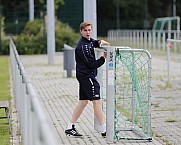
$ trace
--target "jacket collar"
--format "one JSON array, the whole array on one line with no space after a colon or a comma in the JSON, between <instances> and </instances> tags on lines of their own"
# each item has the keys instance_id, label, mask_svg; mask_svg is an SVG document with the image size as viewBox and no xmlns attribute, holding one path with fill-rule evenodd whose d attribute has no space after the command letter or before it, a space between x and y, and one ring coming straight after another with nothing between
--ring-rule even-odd
<instances>
[{"instance_id":1,"label":"jacket collar","mask_svg":"<svg viewBox=\"0 0 181 145\"><path fill-rule=\"evenodd\" d=\"M82 36L82 39L88 42L91 42L92 40L92 39L91 37L89 41L87 38L86 38Z\"/></svg>"}]
</instances>

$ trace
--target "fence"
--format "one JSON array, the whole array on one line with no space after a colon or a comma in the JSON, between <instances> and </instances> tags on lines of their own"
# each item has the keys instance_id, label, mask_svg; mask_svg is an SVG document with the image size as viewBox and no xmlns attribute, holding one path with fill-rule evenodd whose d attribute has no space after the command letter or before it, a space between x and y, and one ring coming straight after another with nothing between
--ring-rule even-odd
<instances>
[{"instance_id":1,"label":"fence","mask_svg":"<svg viewBox=\"0 0 181 145\"><path fill-rule=\"evenodd\" d=\"M153 49L162 50L166 50L167 42L167 38L180 39L181 37L181 33L175 30L170 31L166 30L162 31L156 30L109 30L108 33L108 37L110 41L114 41L118 42L123 46L127 46L135 48ZM174 47L174 52L177 52L177 47Z\"/></svg>"},{"instance_id":2,"label":"fence","mask_svg":"<svg viewBox=\"0 0 181 145\"><path fill-rule=\"evenodd\" d=\"M168 81L170 84L170 69L171 71L170 66L171 66L170 63L171 63L170 58L171 58L170 49L177 47L178 51L178 54L180 54L180 77L179 75L180 81L180 90L181 88L181 40L171 39L167 39L167 69ZM174 77L176 77L175 74ZM177 69L179 69L178 67Z\"/></svg>"},{"instance_id":3,"label":"fence","mask_svg":"<svg viewBox=\"0 0 181 145\"><path fill-rule=\"evenodd\" d=\"M112 46L107 49L107 57L106 64L98 70L98 79L100 83L101 89L101 94L103 102L103 109L106 114L106 127L107 133L106 139L108 142L112 142L116 139L125 139L148 140L152 140L151 131L151 113L150 109L151 105L151 56L149 52L143 49L132 49L128 47L114 47Z\"/></svg>"},{"instance_id":4,"label":"fence","mask_svg":"<svg viewBox=\"0 0 181 145\"><path fill-rule=\"evenodd\" d=\"M15 44L14 46L14 41L10 40L10 55L12 71L13 76L13 80L15 95L16 99L17 109L19 115L20 125L20 130L22 137L22 141L24 145L56 145L55 140L47 122L46 118L38 98L38 96L26 72L22 62L19 56Z\"/></svg>"}]
</instances>

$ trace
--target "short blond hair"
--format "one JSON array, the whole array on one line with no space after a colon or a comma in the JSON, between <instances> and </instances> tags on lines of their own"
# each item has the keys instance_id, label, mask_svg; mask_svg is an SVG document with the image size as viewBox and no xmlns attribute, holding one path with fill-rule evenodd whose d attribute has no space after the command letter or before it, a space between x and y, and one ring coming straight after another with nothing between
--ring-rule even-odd
<instances>
[{"instance_id":1,"label":"short blond hair","mask_svg":"<svg viewBox=\"0 0 181 145\"><path fill-rule=\"evenodd\" d=\"M91 26L92 29L92 23L90 22L82 22L80 25L80 30L83 30L85 27L90 26Z\"/></svg>"}]
</instances>

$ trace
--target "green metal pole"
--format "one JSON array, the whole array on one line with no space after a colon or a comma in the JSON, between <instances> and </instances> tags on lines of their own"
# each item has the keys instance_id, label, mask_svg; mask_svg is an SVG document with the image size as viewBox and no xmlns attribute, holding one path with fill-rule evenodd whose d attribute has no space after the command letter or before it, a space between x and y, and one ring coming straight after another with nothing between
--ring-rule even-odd
<instances>
[{"instance_id":1,"label":"green metal pole","mask_svg":"<svg viewBox=\"0 0 181 145\"><path fill-rule=\"evenodd\" d=\"M173 15L175 18L176 14L176 0L173 0Z\"/></svg>"},{"instance_id":2,"label":"green metal pole","mask_svg":"<svg viewBox=\"0 0 181 145\"><path fill-rule=\"evenodd\" d=\"M116 0L116 23L117 29L120 29L120 11L119 0Z\"/></svg>"},{"instance_id":3,"label":"green metal pole","mask_svg":"<svg viewBox=\"0 0 181 145\"><path fill-rule=\"evenodd\" d=\"M148 0L145 0L145 14L144 27L146 30L148 27Z\"/></svg>"}]
</instances>

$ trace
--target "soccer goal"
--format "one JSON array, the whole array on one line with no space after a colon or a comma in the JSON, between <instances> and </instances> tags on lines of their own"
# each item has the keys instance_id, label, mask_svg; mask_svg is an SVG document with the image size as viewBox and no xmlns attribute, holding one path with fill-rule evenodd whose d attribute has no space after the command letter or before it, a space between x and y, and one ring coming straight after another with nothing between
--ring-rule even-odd
<instances>
[{"instance_id":1,"label":"soccer goal","mask_svg":"<svg viewBox=\"0 0 181 145\"><path fill-rule=\"evenodd\" d=\"M106 47L103 49L107 50L107 57L106 64L99 71L99 78L101 86L102 97L103 103L103 109L106 114L106 124L107 134L106 139L108 142L112 142L115 140L125 139L134 140L152 140L151 131L151 99L150 101L151 95L151 56L149 52L145 50L141 49L134 49L127 47L116 47L112 46L110 47Z\"/></svg>"}]
</instances>

